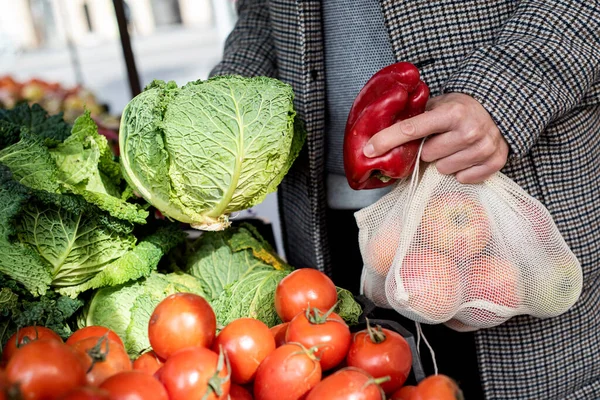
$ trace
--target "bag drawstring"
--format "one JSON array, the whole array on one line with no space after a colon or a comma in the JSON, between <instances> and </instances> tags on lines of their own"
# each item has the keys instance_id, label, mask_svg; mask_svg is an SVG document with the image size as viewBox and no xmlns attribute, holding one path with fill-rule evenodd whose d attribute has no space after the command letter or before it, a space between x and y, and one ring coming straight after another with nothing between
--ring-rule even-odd
<instances>
[{"instance_id":1,"label":"bag drawstring","mask_svg":"<svg viewBox=\"0 0 600 400\"><path fill-rule=\"evenodd\" d=\"M434 371L434 375L438 375L438 370L436 358L435 353L433 349L427 340L424 333L423 334L422 328L420 323L415 321L416 330L417 334L417 350L419 357L420 355L420 345L421 337L428 348L432 359L433 367Z\"/></svg>"},{"instance_id":2,"label":"bag drawstring","mask_svg":"<svg viewBox=\"0 0 600 400\"><path fill-rule=\"evenodd\" d=\"M416 159L415 164L408 189L407 203L403 210L403 221L406 221L406 214L410 208L410 204L418 185L418 180L420 172L420 159L423 146L425 142L426 138L423 138L420 144Z\"/></svg>"}]
</instances>

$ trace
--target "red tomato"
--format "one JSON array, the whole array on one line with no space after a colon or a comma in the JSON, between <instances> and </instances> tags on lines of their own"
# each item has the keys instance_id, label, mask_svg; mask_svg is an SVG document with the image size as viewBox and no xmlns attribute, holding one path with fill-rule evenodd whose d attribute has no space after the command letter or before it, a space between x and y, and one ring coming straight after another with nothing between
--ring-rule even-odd
<instances>
[{"instance_id":1,"label":"red tomato","mask_svg":"<svg viewBox=\"0 0 600 400\"><path fill-rule=\"evenodd\" d=\"M306 398L306 400L346 400L350 399L355 400L385 400L385 394L375 379L365 372L357 369L347 368L336 372L326 378L317 385L311 391Z\"/></svg>"},{"instance_id":2,"label":"red tomato","mask_svg":"<svg viewBox=\"0 0 600 400\"><path fill-rule=\"evenodd\" d=\"M336 304L337 300L337 290L331 279L321 272L315 269L307 268L302 269L297 269L280 281L276 288L275 297L275 305L276 311L283 322L289 322L299 313L304 311L308 306L317 308L323 310L328 310Z\"/></svg>"},{"instance_id":3,"label":"red tomato","mask_svg":"<svg viewBox=\"0 0 600 400\"><path fill-rule=\"evenodd\" d=\"M6 395L5 391L8 389L9 385L8 379L3 369L0 369L0 400L6 400Z\"/></svg>"},{"instance_id":4,"label":"red tomato","mask_svg":"<svg viewBox=\"0 0 600 400\"><path fill-rule=\"evenodd\" d=\"M411 400L463 400L463 396L462 392L454 380L444 375L433 375L424 379L418 384Z\"/></svg>"},{"instance_id":5,"label":"red tomato","mask_svg":"<svg viewBox=\"0 0 600 400\"><path fill-rule=\"evenodd\" d=\"M381 386L386 393L391 394L400 388L405 382L410 372L412 361L412 354L409 346L406 340L399 334L390 330L378 328L370 328L359 332L354 335L353 340L347 355L347 362L348 366L355 367L363 370L376 377L390 376L390 380L381 384ZM371 330L373 337L370 336L369 329Z\"/></svg>"},{"instance_id":6,"label":"red tomato","mask_svg":"<svg viewBox=\"0 0 600 400\"><path fill-rule=\"evenodd\" d=\"M105 337L94 337L90 336L74 343L71 346L80 356L85 366L87 373L87 381L89 385L98 386L108 378L122 371L127 371L132 369L131 361L124 347L119 343Z\"/></svg>"},{"instance_id":7,"label":"red tomato","mask_svg":"<svg viewBox=\"0 0 600 400\"><path fill-rule=\"evenodd\" d=\"M74 389L60 400L110 400L108 391L94 387L85 386Z\"/></svg>"},{"instance_id":8,"label":"red tomato","mask_svg":"<svg viewBox=\"0 0 600 400\"><path fill-rule=\"evenodd\" d=\"M160 379L167 390L170 400L184 400L198 398L208 400L227 399L230 387L230 378L225 361L224 353L218 354L204 347L190 347L177 352L167 359L164 365L160 370Z\"/></svg>"},{"instance_id":9,"label":"red tomato","mask_svg":"<svg viewBox=\"0 0 600 400\"><path fill-rule=\"evenodd\" d=\"M19 330L8 339L3 349L2 355L2 359L4 362L8 362L17 349L23 345L39 339L49 339L57 341L61 343L63 342L62 338L52 330L42 326L29 326Z\"/></svg>"},{"instance_id":10,"label":"red tomato","mask_svg":"<svg viewBox=\"0 0 600 400\"><path fill-rule=\"evenodd\" d=\"M416 391L416 386L408 385L407 385L394 392L390 399L391 400L413 400L413 396Z\"/></svg>"},{"instance_id":11,"label":"red tomato","mask_svg":"<svg viewBox=\"0 0 600 400\"><path fill-rule=\"evenodd\" d=\"M112 376L99 387L109 392L110 400L169 400L168 395L163 385L153 377L145 373L137 371L125 371Z\"/></svg>"},{"instance_id":12,"label":"red tomato","mask_svg":"<svg viewBox=\"0 0 600 400\"><path fill-rule=\"evenodd\" d=\"M150 319L148 330L149 341L154 351L159 357L166 359L177 351L188 347L199 346L210 348L213 342L216 332L216 318L214 312L208 302L200 296L190 293L177 293L169 296L156 307Z\"/></svg>"},{"instance_id":13,"label":"red tomato","mask_svg":"<svg viewBox=\"0 0 600 400\"><path fill-rule=\"evenodd\" d=\"M272 327L270 328L271 332L274 337L276 345L276 347L280 347L281 345L285 344L285 337L289 323L286 322Z\"/></svg>"},{"instance_id":14,"label":"red tomato","mask_svg":"<svg viewBox=\"0 0 600 400\"><path fill-rule=\"evenodd\" d=\"M148 373L150 375L154 375L158 370L164 363L156 354L154 351L148 351L136 359L133 363L133 369L136 370Z\"/></svg>"},{"instance_id":15,"label":"red tomato","mask_svg":"<svg viewBox=\"0 0 600 400\"><path fill-rule=\"evenodd\" d=\"M32 342L16 351L8 363L6 370L6 374L10 383L18 383L21 390L28 400L45 399L52 399L60 397L73 389L86 384L86 371L76 352L70 347L54 339L41 339Z\"/></svg>"},{"instance_id":16,"label":"red tomato","mask_svg":"<svg viewBox=\"0 0 600 400\"><path fill-rule=\"evenodd\" d=\"M316 356L319 358L322 370L325 371L333 368L340 364L345 358L351 343L352 336L349 327L339 315L332 313L328 316L320 314L319 310L311 309L310 313L299 313L289 324L286 335L286 343L299 343L307 348L311 348L317 346L318 350Z\"/></svg>"},{"instance_id":17,"label":"red tomato","mask_svg":"<svg viewBox=\"0 0 600 400\"><path fill-rule=\"evenodd\" d=\"M231 384L230 390L229 393L229 400L253 400L252 395L244 388L240 386L235 384Z\"/></svg>"},{"instance_id":18,"label":"red tomato","mask_svg":"<svg viewBox=\"0 0 600 400\"><path fill-rule=\"evenodd\" d=\"M120 337L113 331L108 328L100 326L87 326L76 331L67 339L66 344L71 346L72 344L88 337L101 337L107 333L108 333L108 338L118 343L123 347L125 347Z\"/></svg>"},{"instance_id":19,"label":"red tomato","mask_svg":"<svg viewBox=\"0 0 600 400\"><path fill-rule=\"evenodd\" d=\"M164 367L164 362L163 364L153 375L153 377L162 382L161 378Z\"/></svg>"},{"instance_id":20,"label":"red tomato","mask_svg":"<svg viewBox=\"0 0 600 400\"><path fill-rule=\"evenodd\" d=\"M300 344L292 343L288 343L278 348L265 358L258 368L254 384L254 396L256 400L296 400L301 398L320 382L322 374L321 367L315 356Z\"/></svg>"},{"instance_id":21,"label":"red tomato","mask_svg":"<svg viewBox=\"0 0 600 400\"><path fill-rule=\"evenodd\" d=\"M217 354L222 347L229 359L231 370L231 379L233 383L244 384L251 382L254 378L257 369L260 363L276 348L274 339L267 325L260 321L252 318L240 318L229 323L219 334L214 342L213 349Z\"/></svg>"}]
</instances>

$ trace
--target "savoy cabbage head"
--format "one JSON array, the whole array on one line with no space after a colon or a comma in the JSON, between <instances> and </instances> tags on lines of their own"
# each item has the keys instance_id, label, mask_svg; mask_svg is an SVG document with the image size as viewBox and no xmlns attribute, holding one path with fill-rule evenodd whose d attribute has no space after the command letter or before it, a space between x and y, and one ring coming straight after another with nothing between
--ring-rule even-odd
<instances>
[{"instance_id":1,"label":"savoy cabbage head","mask_svg":"<svg viewBox=\"0 0 600 400\"><path fill-rule=\"evenodd\" d=\"M156 81L127 105L121 118L120 137L121 162L125 178L145 199L168 217L204 230L221 230L228 226L228 214L248 208L261 202L269 192L274 192L303 146L304 132L294 123L293 92L290 86L274 79L264 77L246 78L238 76L222 76L203 81L192 82L180 88L173 82Z\"/></svg>"},{"instance_id":2,"label":"savoy cabbage head","mask_svg":"<svg viewBox=\"0 0 600 400\"><path fill-rule=\"evenodd\" d=\"M73 126L68 126L60 116L50 116L38 106L22 105L11 110L0 110L0 271L35 296L52 295L52 291L74 298L83 291L121 283L147 275L154 269L162 256L186 236L175 226L165 225L156 230L147 229L141 238L134 230L138 224L145 224L148 213L142 204L129 200L129 191L122 178L119 164L115 160L105 137L98 134L97 127L88 112L78 117Z\"/></svg>"}]
</instances>

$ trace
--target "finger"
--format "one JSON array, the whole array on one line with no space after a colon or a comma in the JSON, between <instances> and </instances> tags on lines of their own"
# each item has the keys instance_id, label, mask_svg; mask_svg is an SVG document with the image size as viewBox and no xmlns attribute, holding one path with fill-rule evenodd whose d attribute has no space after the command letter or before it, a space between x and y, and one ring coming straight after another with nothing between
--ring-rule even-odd
<instances>
[{"instance_id":1,"label":"finger","mask_svg":"<svg viewBox=\"0 0 600 400\"><path fill-rule=\"evenodd\" d=\"M460 183L465 184L474 184L483 182L499 170L494 168L488 164L483 164L481 165L475 165L471 167L456 173L455 177Z\"/></svg>"},{"instance_id":2,"label":"finger","mask_svg":"<svg viewBox=\"0 0 600 400\"><path fill-rule=\"evenodd\" d=\"M435 133L448 132L454 123L453 119L439 108L437 108L397 123L375 134L367 143L363 151L366 157L375 157L385 153L394 148L408 142L428 136Z\"/></svg>"},{"instance_id":3,"label":"finger","mask_svg":"<svg viewBox=\"0 0 600 400\"><path fill-rule=\"evenodd\" d=\"M455 131L451 131L440 134L434 135L428 138L424 145L422 150L421 159L426 162L433 162L449 156L462 150L468 147L461 138L459 133Z\"/></svg>"},{"instance_id":4,"label":"finger","mask_svg":"<svg viewBox=\"0 0 600 400\"><path fill-rule=\"evenodd\" d=\"M489 154L483 154L475 147L470 147L440 159L436 163L436 167L440 173L447 175L448 174L453 174L479 164L483 164L490 156Z\"/></svg>"}]
</instances>

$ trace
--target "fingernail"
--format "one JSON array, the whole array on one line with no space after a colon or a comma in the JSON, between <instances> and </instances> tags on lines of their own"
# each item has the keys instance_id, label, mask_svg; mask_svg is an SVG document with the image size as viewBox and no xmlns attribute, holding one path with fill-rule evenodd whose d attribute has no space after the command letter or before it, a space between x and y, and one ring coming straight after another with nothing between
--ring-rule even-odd
<instances>
[{"instance_id":1,"label":"fingernail","mask_svg":"<svg viewBox=\"0 0 600 400\"><path fill-rule=\"evenodd\" d=\"M374 146L370 143L363 147L363 152L366 157L370 157L374 156L375 152Z\"/></svg>"}]
</instances>

